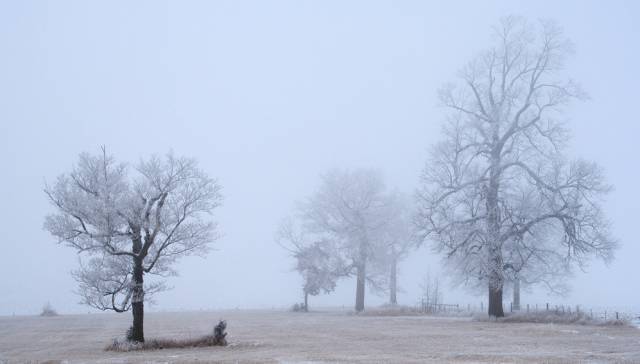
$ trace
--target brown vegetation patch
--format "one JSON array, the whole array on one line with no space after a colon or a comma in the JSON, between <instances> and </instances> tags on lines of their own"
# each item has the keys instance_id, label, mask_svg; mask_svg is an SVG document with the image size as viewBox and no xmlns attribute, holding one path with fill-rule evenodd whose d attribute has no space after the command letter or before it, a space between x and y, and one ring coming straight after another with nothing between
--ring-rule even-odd
<instances>
[{"instance_id":1,"label":"brown vegetation patch","mask_svg":"<svg viewBox=\"0 0 640 364\"><path fill-rule=\"evenodd\" d=\"M106 351L126 352L140 350L154 350L165 349L188 348L206 347L217 346L227 346L226 340L222 342L215 337L215 335L206 335L198 338L180 339L152 339L141 343L124 340L114 339L112 343L105 348Z\"/></svg>"}]
</instances>

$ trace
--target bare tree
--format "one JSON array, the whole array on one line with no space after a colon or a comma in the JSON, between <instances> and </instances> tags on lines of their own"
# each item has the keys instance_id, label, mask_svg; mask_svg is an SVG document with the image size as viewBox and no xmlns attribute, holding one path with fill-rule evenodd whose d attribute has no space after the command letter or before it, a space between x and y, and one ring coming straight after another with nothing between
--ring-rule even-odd
<instances>
[{"instance_id":1,"label":"bare tree","mask_svg":"<svg viewBox=\"0 0 640 364\"><path fill-rule=\"evenodd\" d=\"M390 196L391 207L388 211L387 222L384 229L381 232L381 236L383 248L378 251L383 255L374 260L374 266L378 266L388 277L387 282L389 298L389 304L393 305L397 305L398 279L398 275L399 263L407 257L412 248L416 247L417 243L412 222L414 212L408 198L401 194L395 193Z\"/></svg>"},{"instance_id":2,"label":"bare tree","mask_svg":"<svg viewBox=\"0 0 640 364\"><path fill-rule=\"evenodd\" d=\"M562 110L570 101L585 96L573 81L563 80L562 71L565 58L572 46L555 23L543 21L536 27L517 17L507 17L495 29L496 45L480 55L467 65L460 74L461 82L441 89L441 102L452 111L444 130L444 140L434 148L422 177L422 185L418 193L420 211L417 221L423 237L432 236L436 248L462 277L487 284L489 295L489 315L503 317L502 294L509 262L505 261L508 254L526 251L507 247L518 242L534 248L535 259L526 259L526 265L544 271L544 266L554 255L537 246L540 242L527 236L543 229L551 236L543 242L554 252L562 251L565 264L576 262L581 266L593 255L610 261L616 244L610 236L609 227L600 207L602 197L609 189L598 166L581 160L567 161L563 153L568 136L562 118Z\"/></svg>"},{"instance_id":3,"label":"bare tree","mask_svg":"<svg viewBox=\"0 0 640 364\"><path fill-rule=\"evenodd\" d=\"M81 154L78 163L70 173L61 175L53 186L46 186L45 191L56 212L46 217L45 228L62 243L74 248L86 258L81 260L81 268L74 273L84 303L97 309L121 312L132 310L133 324L128 335L129 341L144 342L143 323L145 300L165 286L160 281L144 286L144 274L152 274L163 277L177 273L170 267L177 259L185 255L206 253L209 243L217 239L216 224L207 218L221 202L220 185L197 167L196 160L176 157L171 153L163 158L155 156L139 163L133 171L125 164L116 162L103 148L100 155Z\"/></svg>"},{"instance_id":4,"label":"bare tree","mask_svg":"<svg viewBox=\"0 0 640 364\"><path fill-rule=\"evenodd\" d=\"M365 169L347 170L334 169L322 177L322 183L318 191L299 206L299 214L304 230L324 237L335 244L350 269L350 273L356 273L356 311L364 310L365 290L365 284L377 285L376 276L366 268L378 254L380 249L384 249L384 241L382 233L388 224L387 218L392 205L390 200L391 196L387 191L381 174L374 170Z\"/></svg>"},{"instance_id":5,"label":"bare tree","mask_svg":"<svg viewBox=\"0 0 640 364\"><path fill-rule=\"evenodd\" d=\"M289 251L296 261L295 268L303 278L304 311L308 312L308 295L315 296L321 293L331 293L335 288L338 280L342 277L348 275L349 269L345 264L335 245L330 241L324 240L320 237L316 237L303 231L296 225L294 219L288 218L283 221L277 234L276 239L279 245Z\"/></svg>"},{"instance_id":6,"label":"bare tree","mask_svg":"<svg viewBox=\"0 0 640 364\"><path fill-rule=\"evenodd\" d=\"M562 234L553 225L540 224L534 226L525 234L515 236L504 243L503 248L504 273L506 282L510 283L513 293L513 310L520 310L520 296L521 286L528 287L539 285L543 286L551 293L562 295L569 291L566 280L572 273L566 257L566 247L562 244L558 244L557 240ZM513 216L519 215L518 219L522 220L522 216L526 213L522 207L518 214L509 214ZM522 205L522 199L517 205L518 200L512 200L512 206ZM532 206L530 211L536 211L538 207ZM535 214L528 217L535 218ZM513 225L518 221L511 221Z\"/></svg>"}]
</instances>

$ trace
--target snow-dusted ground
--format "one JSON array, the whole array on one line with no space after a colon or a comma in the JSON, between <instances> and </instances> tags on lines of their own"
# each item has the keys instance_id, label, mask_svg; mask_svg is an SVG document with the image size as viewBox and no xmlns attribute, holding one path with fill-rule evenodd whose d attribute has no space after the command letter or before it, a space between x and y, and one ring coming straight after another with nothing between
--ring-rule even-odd
<instances>
[{"instance_id":1,"label":"snow-dusted ground","mask_svg":"<svg viewBox=\"0 0 640 364\"><path fill-rule=\"evenodd\" d=\"M134 362L213 362L217 361L240 362L341 362L348 361L371 362L524 362L538 363L593 362L640 362L640 330L632 327L608 327L482 322L475 322L468 318L421 317L385 317L359 316L333 311L303 314L278 311L219 311L215 312L147 313L145 331L147 338L158 337L197 336L209 332L220 318L227 319L230 346L194 349L183 349L120 353L102 351L113 337L121 336L129 325L130 314L99 314L50 317L0 317L0 363L29 361L125 363Z\"/></svg>"}]
</instances>

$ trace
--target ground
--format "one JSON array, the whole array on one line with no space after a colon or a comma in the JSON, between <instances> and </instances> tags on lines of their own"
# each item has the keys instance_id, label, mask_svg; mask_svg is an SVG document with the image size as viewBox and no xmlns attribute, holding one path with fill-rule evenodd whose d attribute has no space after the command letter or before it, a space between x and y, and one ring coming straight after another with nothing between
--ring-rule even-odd
<instances>
[{"instance_id":1,"label":"ground","mask_svg":"<svg viewBox=\"0 0 640 364\"><path fill-rule=\"evenodd\" d=\"M130 324L130 314L104 314L64 315L56 317L0 317L0 363L27 362L76 363L223 362L376 362L529 363L565 363L640 362L640 330L633 327L607 327L567 325L479 322L466 318L448 318L419 316L397 317L359 316L337 311L298 313L278 311L236 311L166 313L148 313L145 318L145 337L182 337L197 336L209 333L220 318L228 320L229 346L192 349L179 349L121 353L103 351L104 347L115 337L122 336Z\"/></svg>"}]
</instances>

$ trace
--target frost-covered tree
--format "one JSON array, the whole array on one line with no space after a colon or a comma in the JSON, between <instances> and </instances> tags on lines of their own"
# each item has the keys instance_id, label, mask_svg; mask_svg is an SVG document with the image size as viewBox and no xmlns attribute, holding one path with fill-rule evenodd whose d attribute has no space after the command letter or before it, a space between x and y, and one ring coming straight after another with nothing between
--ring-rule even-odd
<instances>
[{"instance_id":1,"label":"frost-covered tree","mask_svg":"<svg viewBox=\"0 0 640 364\"><path fill-rule=\"evenodd\" d=\"M81 257L81 268L72 274L78 282L82 302L94 308L119 312L132 311L133 323L128 335L129 341L144 342L143 324L144 303L156 292L164 288L161 280L146 285L143 277L147 274L163 277L177 273L171 267L176 260L186 255L205 253L209 244L217 238L216 225L209 217L221 203L220 184L198 168L194 159L176 157L171 153L163 157L156 156L138 163L135 169L118 162L103 149L100 155L81 154L78 162L70 173L60 175L54 185L45 187L45 191L56 212L46 217L45 228L61 242L77 250Z\"/></svg>"},{"instance_id":2,"label":"frost-covered tree","mask_svg":"<svg viewBox=\"0 0 640 364\"><path fill-rule=\"evenodd\" d=\"M295 270L302 276L303 280L304 311L308 311L308 295L315 296L321 293L331 293L335 288L338 280L347 274L349 269L345 264L335 246L331 241L323 240L316 240L311 236L295 226L295 222L291 219L286 219L281 225L280 229L276 238L277 242L284 248L289 251L296 261Z\"/></svg>"},{"instance_id":3,"label":"frost-covered tree","mask_svg":"<svg viewBox=\"0 0 640 364\"><path fill-rule=\"evenodd\" d=\"M389 295L389 304L393 305L397 305L398 279L398 275L399 263L407 257L412 249L417 245L412 222L413 214L413 209L408 198L401 194L395 193L390 196L391 207L387 213L385 228L381 230L382 248L378 252L380 256L374 259L374 269L382 270L381 274L387 276L386 280L387 286L385 290Z\"/></svg>"},{"instance_id":4,"label":"frost-covered tree","mask_svg":"<svg viewBox=\"0 0 640 364\"><path fill-rule=\"evenodd\" d=\"M542 286L552 293L557 294L565 294L569 288L566 282L567 277L571 275L571 266L566 254L565 244L559 243L558 239L562 239L563 235L554 224L538 224L530 228L525 234L513 236L504 243L503 249L504 253L503 257L505 281L510 284L513 294L513 309L520 310L520 286L529 287L536 285ZM512 196L511 207L519 209L517 213L506 211L505 216L514 225L520 222L534 218L538 210L531 198L536 195L522 191L518 196Z\"/></svg>"},{"instance_id":5,"label":"frost-covered tree","mask_svg":"<svg viewBox=\"0 0 640 364\"><path fill-rule=\"evenodd\" d=\"M563 76L564 61L572 48L555 23L544 21L534 26L521 18L507 17L495 29L495 45L471 61L460 73L460 82L444 87L440 92L441 102L452 111L444 128L444 140L434 147L423 174L418 196L420 208L417 221L423 237L429 236L434 242L434 247L462 278L482 283L488 287L490 316L503 316L502 296L504 285L512 265L521 259L523 269L545 273L545 266L553 267L558 261L556 254L562 252L562 263L568 266L572 263L585 264L590 257L597 256L609 261L616 245L601 208L601 199L609 189L597 165L581 160L567 160L564 151L568 136L563 121L563 109L571 100L582 98L583 94L575 83ZM532 247L532 256L514 259L514 255L522 254ZM533 238L541 231L545 231L545 239Z\"/></svg>"},{"instance_id":6,"label":"frost-covered tree","mask_svg":"<svg viewBox=\"0 0 640 364\"><path fill-rule=\"evenodd\" d=\"M392 206L391 195L387 190L380 173L374 170L364 169L346 170L334 169L323 176L320 188L299 207L299 216L305 230L335 244L343 259L351 269L349 273L356 275L356 312L364 309L366 283L376 285L376 275L366 269L384 248L383 232L388 225L389 212Z\"/></svg>"}]
</instances>

